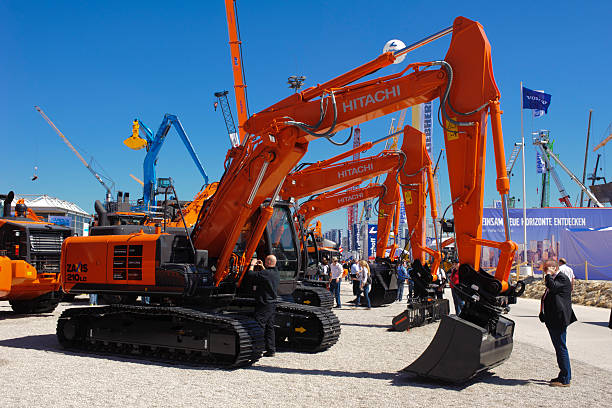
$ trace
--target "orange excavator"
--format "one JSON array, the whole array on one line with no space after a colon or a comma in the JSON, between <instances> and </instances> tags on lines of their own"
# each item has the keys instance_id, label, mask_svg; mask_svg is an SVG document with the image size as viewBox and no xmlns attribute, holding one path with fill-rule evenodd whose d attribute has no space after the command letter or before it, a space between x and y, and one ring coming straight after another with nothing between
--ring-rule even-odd
<instances>
[{"instance_id":1,"label":"orange excavator","mask_svg":"<svg viewBox=\"0 0 612 408\"><path fill-rule=\"evenodd\" d=\"M1 215L0 220L0 300L8 300L14 312L23 314L52 312L57 306L61 299L60 281L59 277L60 267L60 252L62 240L71 235L71 229L42 221L33 211L26 206L23 199L18 200L15 206L15 216L11 216L11 204L14 198L14 194L11 190L7 195L1 195L0 210Z\"/></svg>"},{"instance_id":2,"label":"orange excavator","mask_svg":"<svg viewBox=\"0 0 612 408\"><path fill-rule=\"evenodd\" d=\"M300 165L297 170L287 176L279 194L284 198L299 199L332 188L336 190L325 193L317 201L318 205L329 196L325 212L333 210L335 199L343 200L335 208L342 207L365 197L363 191L352 194L355 190L349 190L346 196L335 197L341 190L353 187L373 177L387 173L386 181L378 189L382 195L379 201L378 218L377 261L371 268L373 283L370 293L371 304L375 306L391 303L397 299L396 266L394 262L396 246L395 240L390 247L388 242L392 226L397 237L399 222L400 194L400 185L408 204L406 207L409 214L409 225L416 233L414 238L416 254L420 260L424 251L435 257L434 268L439 264L440 254L424 246L425 219L424 214L426 208L419 194L424 195L425 173L431 181L431 162L425 148L425 139L423 133L407 125L403 131L404 136L400 150L385 149L378 155L340 162L358 152L362 152L385 140L397 135L400 131L372 142L368 142L334 157L308 165ZM435 273L432 279L428 279L428 285L436 281ZM431 196L434 200L432 210L435 218L435 197ZM305 206L314 210L313 203ZM390 256L385 256L387 249Z\"/></svg>"},{"instance_id":3,"label":"orange excavator","mask_svg":"<svg viewBox=\"0 0 612 408\"><path fill-rule=\"evenodd\" d=\"M424 134L407 125L403 131L404 135L401 150L384 150L380 155L336 164L337 159L345 158L356 150L363 151L377 143L395 135L388 136L373 143L369 142L355 149L290 175L285 182L288 187L280 191L290 190L296 199L304 195L301 191L306 189L319 190L322 186L332 187L344 183L343 187L324 193L303 203L296 213L304 219L303 224L307 225L313 217L379 196L376 261L371 268L373 283L370 293L371 305L378 306L393 302L397 296L397 288L395 251L398 247L395 241L390 245L388 244L391 228L394 228L394 236L398 235L400 193L401 189L404 199L408 225L410 232L410 242L415 263L412 268L415 282L419 288L428 293L434 292L440 283L436 275L441 257L440 253L425 246L425 229L426 193L429 193L432 217L437 218L435 197L432 188L432 163L426 150ZM383 172L388 174L383 184L371 184L362 188L350 189L367 178L375 176ZM417 321L428 312L420 302L409 305L414 310L412 319ZM433 258L431 270L424 266L424 257L426 253ZM448 315L448 302L446 301L446 310ZM355 183L346 185L347 181ZM426 182L429 188L425 188Z\"/></svg>"},{"instance_id":4,"label":"orange excavator","mask_svg":"<svg viewBox=\"0 0 612 408\"><path fill-rule=\"evenodd\" d=\"M442 365L461 364L468 358L480 360L469 366L469 376L505 360L511 354L513 322L501 316L500 298L518 295L516 288L507 282L516 245L509 238L503 243L481 240L486 118L490 112L497 169L497 187L505 204L509 187L505 167L498 92L492 76L489 45L480 24L459 16L452 27L396 52L389 52L334 79L292 95L251 117L243 125L246 137L226 154L225 172L214 195L204 203L192 233L181 236L157 231L153 233L111 234L67 238L62 249L62 284L68 292L129 293L159 298L151 304L67 309L59 318L57 332L60 343L67 348L88 349L167 360L230 366L250 365L261 356L263 333L249 314L250 302L236 301L253 291L244 277L252 256L276 255L282 282L281 289L294 288L300 262L297 238L288 203L278 200L285 178L306 153L309 142L318 138L333 141L334 132L439 97L449 164L457 246L462 264L460 271L465 297L469 299L466 313L454 320L454 326L479 332L478 344L488 346L476 353L445 355L442 363L429 359L431 368L417 361L407 368L420 374L450 380L458 379L451 369L440 375L436 369ZM282 303L277 309L278 340L296 349L317 351L329 348L339 337L338 319L326 309ZM356 83L420 46L451 32L453 36L445 61L411 63L401 72ZM486 245L501 249L500 263L494 277L480 271L480 245ZM463 333L450 334L448 350L464 342ZM88 265L77 274L68 272L78 265Z\"/></svg>"}]
</instances>

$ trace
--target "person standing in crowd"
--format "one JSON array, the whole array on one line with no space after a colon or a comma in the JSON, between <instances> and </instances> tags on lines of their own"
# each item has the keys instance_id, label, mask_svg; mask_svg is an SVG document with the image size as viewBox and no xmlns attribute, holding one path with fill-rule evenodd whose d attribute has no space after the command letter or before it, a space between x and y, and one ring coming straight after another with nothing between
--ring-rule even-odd
<instances>
[{"instance_id":1,"label":"person standing in crowd","mask_svg":"<svg viewBox=\"0 0 612 408\"><path fill-rule=\"evenodd\" d=\"M567 265L567 262L565 258L560 258L559 261L560 266L559 267L559 272L564 273L570 280L571 282L572 292L574 288L574 282L575 276L572 268Z\"/></svg>"},{"instance_id":2,"label":"person standing in crowd","mask_svg":"<svg viewBox=\"0 0 612 408\"><path fill-rule=\"evenodd\" d=\"M441 268L439 268L437 272L437 274L439 285L437 289L436 295L437 299L443 299L444 290L446 283L446 275L445 271Z\"/></svg>"},{"instance_id":3,"label":"person standing in crowd","mask_svg":"<svg viewBox=\"0 0 612 408\"><path fill-rule=\"evenodd\" d=\"M325 281L329 281L329 275L330 269L327 258L323 258L322 262L320 275L320 279Z\"/></svg>"},{"instance_id":4,"label":"person standing in crowd","mask_svg":"<svg viewBox=\"0 0 612 408\"><path fill-rule=\"evenodd\" d=\"M349 261L348 260L343 263L343 276L347 282L350 282L351 280L350 272L351 270L351 265Z\"/></svg>"},{"instance_id":5,"label":"person standing in crowd","mask_svg":"<svg viewBox=\"0 0 612 408\"><path fill-rule=\"evenodd\" d=\"M359 299L361 291L361 283L359 277L359 266L357 262L353 260L350 264L350 274L353 286L353 294L355 298L351 303L359 304Z\"/></svg>"},{"instance_id":6,"label":"person standing in crowd","mask_svg":"<svg viewBox=\"0 0 612 408\"><path fill-rule=\"evenodd\" d=\"M452 265L450 270L449 279L454 306L457 317L460 315L464 302L459 295L459 290L456 288L459 283L459 263L457 260L453 260Z\"/></svg>"},{"instance_id":7,"label":"person standing in crowd","mask_svg":"<svg viewBox=\"0 0 612 408\"><path fill-rule=\"evenodd\" d=\"M333 256L332 260L332 264L330 266L330 272L331 276L330 285L330 290L334 296L336 301L336 308L341 308L340 288L341 280L343 273L343 269L342 265L338 262L338 258Z\"/></svg>"},{"instance_id":8,"label":"person standing in crowd","mask_svg":"<svg viewBox=\"0 0 612 408\"><path fill-rule=\"evenodd\" d=\"M89 298L90 306L98 305L98 296L99 295L91 293L93 294L89 294Z\"/></svg>"},{"instance_id":9,"label":"person standing in crowd","mask_svg":"<svg viewBox=\"0 0 612 408\"><path fill-rule=\"evenodd\" d=\"M371 283L371 279L370 268L368 264L365 260L359 260L359 271L360 287L365 298L368 310L371 309L371 305L369 297L369 291ZM361 293L359 299L358 305L362 304L361 303Z\"/></svg>"},{"instance_id":10,"label":"person standing in crowd","mask_svg":"<svg viewBox=\"0 0 612 408\"><path fill-rule=\"evenodd\" d=\"M407 300L409 304L410 303L412 298L413 298L414 284L410 273L412 269L409 265L407 268L408 284L408 285L409 292Z\"/></svg>"},{"instance_id":11,"label":"person standing in crowd","mask_svg":"<svg viewBox=\"0 0 612 408\"><path fill-rule=\"evenodd\" d=\"M275 333L274 326L276 310L276 301L280 279L280 275L276 267L277 258L273 255L268 255L265 260L265 270L261 260L253 259L251 261L248 274L253 280L255 288L255 319L264 331L265 346L266 350L263 356L270 357L275 356Z\"/></svg>"},{"instance_id":12,"label":"person standing in crowd","mask_svg":"<svg viewBox=\"0 0 612 408\"><path fill-rule=\"evenodd\" d=\"M563 273L559 273L558 264L552 260L548 260L544 263L545 283L546 289L542 298L540 318L546 325L556 353L557 361L560 370L559 375L550 381L550 386L565 387L569 387L571 380L571 371L570 360L566 342L567 327L572 323L577 320L572 308L571 299L571 280Z\"/></svg>"},{"instance_id":13,"label":"person standing in crowd","mask_svg":"<svg viewBox=\"0 0 612 408\"><path fill-rule=\"evenodd\" d=\"M407 267L407 263L406 261L402 261L399 265L397 269L397 275L398 293L397 300L400 301L402 300L405 281L409 278L408 276Z\"/></svg>"}]
</instances>

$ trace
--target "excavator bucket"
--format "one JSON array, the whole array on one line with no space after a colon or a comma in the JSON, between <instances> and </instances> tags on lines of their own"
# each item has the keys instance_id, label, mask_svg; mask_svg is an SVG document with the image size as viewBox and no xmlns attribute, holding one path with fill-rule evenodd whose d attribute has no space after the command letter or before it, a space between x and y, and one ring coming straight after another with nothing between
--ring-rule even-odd
<instances>
[{"instance_id":1,"label":"excavator bucket","mask_svg":"<svg viewBox=\"0 0 612 408\"><path fill-rule=\"evenodd\" d=\"M375 263L370 266L370 270L372 278L372 283L369 294L371 305L375 307L393 303L397 298L397 293L398 289L397 278L395 271L392 267L385 263Z\"/></svg>"},{"instance_id":2,"label":"excavator bucket","mask_svg":"<svg viewBox=\"0 0 612 408\"><path fill-rule=\"evenodd\" d=\"M514 321L500 316L495 328L490 332L483 328L452 314L451 316L443 316L438 329L431 343L418 359L403 370L419 376L446 382L459 383L465 382L479 373L499 365L509 358L513 347Z\"/></svg>"}]
</instances>

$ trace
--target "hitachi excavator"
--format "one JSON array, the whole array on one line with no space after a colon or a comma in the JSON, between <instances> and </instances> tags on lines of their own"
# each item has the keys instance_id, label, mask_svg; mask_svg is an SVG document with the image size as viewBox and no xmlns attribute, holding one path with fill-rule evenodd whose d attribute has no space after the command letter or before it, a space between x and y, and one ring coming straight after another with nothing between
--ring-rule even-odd
<instances>
[{"instance_id":1,"label":"hitachi excavator","mask_svg":"<svg viewBox=\"0 0 612 408\"><path fill-rule=\"evenodd\" d=\"M399 132L387 136L373 142L367 142L360 146L326 160L302 166L287 176L280 194L284 198L299 199L332 188L336 188L304 203L297 212L297 217L308 215L309 221L311 217L368 199L373 192L380 196L378 214L377 262L371 267L373 282L370 292L370 303L375 306L391 303L397 299L396 265L394 261L397 245L395 241L389 246L388 241L393 224L395 237L398 233L400 200L400 186L403 191L410 227L414 233L414 251L420 261L424 251L434 257L434 272L439 264L440 254L424 246L425 215L424 194L425 173L430 183L432 178L431 162L425 148L425 139L423 133L407 125L403 131L404 136L400 150L384 150L378 155L340 162L358 152L362 152L387 139L396 136ZM380 174L388 174L382 185L372 186L363 190L346 190ZM435 198L432 193L430 197L432 201L432 216L436 217ZM425 278L428 286L437 281L434 273L433 277ZM418 271L431 275L429 271L421 267ZM385 256L388 250L390 256Z\"/></svg>"},{"instance_id":2,"label":"hitachi excavator","mask_svg":"<svg viewBox=\"0 0 612 408\"><path fill-rule=\"evenodd\" d=\"M410 166L407 159L411 151L409 146L419 140L419 132L412 128L406 127L404 132L407 137L399 151L385 150L379 155L338 163L343 159L350 156L357 151L361 152L393 136L388 136L373 142L368 142L356 148L324 161L315 163L289 175L281 192L297 199L328 188L336 188L305 201L295 213L305 226L313 217L378 196L379 200L379 229L377 249L377 259L382 260L387 249L394 253L394 248L387 248L392 222L397 225L399 206L399 190L398 181ZM393 302L397 296L397 283L394 267L387 262L383 266L380 262L372 267L373 283L370 293L371 305L378 306ZM367 179L386 173L387 177L383 184L371 185L365 188L351 189Z\"/></svg>"},{"instance_id":3,"label":"hitachi excavator","mask_svg":"<svg viewBox=\"0 0 612 408\"><path fill-rule=\"evenodd\" d=\"M62 241L72 233L69 228L42 221L32 210L27 207L22 199L18 200L15 209L15 216L11 216L11 204L14 198L14 194L11 190L7 195L0 196L0 243L0 300L8 300L14 312L22 314L39 313L48 313L54 311L61 299L61 295L59 275L60 269L60 252Z\"/></svg>"},{"instance_id":4,"label":"hitachi excavator","mask_svg":"<svg viewBox=\"0 0 612 408\"><path fill-rule=\"evenodd\" d=\"M234 367L253 363L261 356L263 333L248 313L237 314L235 298L251 291L243 279L252 256L276 255L281 278L294 277L299 269L298 244L287 204L278 200L285 178L306 153L310 140L332 138L334 133L357 124L435 98L440 98L451 184L457 246L461 263L459 286L468 303L463 314L443 321L432 345L408 370L419 374L451 381L465 379L508 358L512 348L513 322L501 316L501 298L519 295L517 288L507 282L516 245L509 238L503 243L481 240L486 118L491 115L498 187L505 210L509 184L506 176L498 92L492 73L489 44L480 24L459 16L452 27L396 52L389 52L334 79L292 95L251 117L244 124L245 137L226 154L225 172L214 195L202 207L187 246L178 242L172 234L140 232L67 238L62 249L62 282L68 292L131 293L162 298L159 304L136 306L123 305L67 309L58 319L57 336L64 347ZM329 348L339 336L338 320L327 310L292 304L280 304L277 322L281 341L312 352ZM445 60L410 64L401 72L356 83L420 46L452 31L452 41ZM480 245L494 246L502 251L495 277L480 271ZM87 265L87 273L67 273L76 265ZM470 353L457 349L467 343ZM287 281L292 290L296 280ZM445 343L440 350L433 344ZM238 306L251 307L246 301ZM442 333L444 327L453 329Z\"/></svg>"},{"instance_id":5,"label":"hitachi excavator","mask_svg":"<svg viewBox=\"0 0 612 408\"><path fill-rule=\"evenodd\" d=\"M315 217L370 199L377 198L384 201L386 190L383 184L371 184L367 186L348 190L352 185L321 194L303 203L296 213L297 217L305 221L301 221L304 225ZM394 270L390 268L384 268L372 267L373 281L370 291L370 304L375 307L393 302L397 296L397 282ZM313 233L307 233L305 245L308 251L308 256L304 266L304 274L307 278L316 272L317 262L321 257L317 256L321 251ZM305 286L315 285L319 282L306 279L301 282ZM388 242L389 236L384 236L380 234L377 239L384 242ZM396 177L394 172L392 177Z\"/></svg>"}]
</instances>

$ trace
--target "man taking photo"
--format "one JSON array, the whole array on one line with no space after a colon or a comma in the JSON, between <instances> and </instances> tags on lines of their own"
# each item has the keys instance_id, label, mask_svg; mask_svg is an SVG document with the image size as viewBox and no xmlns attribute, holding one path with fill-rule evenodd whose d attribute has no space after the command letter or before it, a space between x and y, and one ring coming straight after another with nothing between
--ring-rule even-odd
<instances>
[{"instance_id":1,"label":"man taking photo","mask_svg":"<svg viewBox=\"0 0 612 408\"><path fill-rule=\"evenodd\" d=\"M252 259L250 265L248 273L249 277L253 279L255 295L255 319L264 331L265 345L266 351L263 356L270 357L275 356L275 333L274 328L276 307L275 306L280 278L279 272L276 268L277 258L273 255L268 255L265 259L265 269L261 270L263 267L262 261L257 259Z\"/></svg>"}]
</instances>

